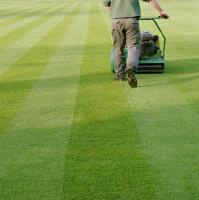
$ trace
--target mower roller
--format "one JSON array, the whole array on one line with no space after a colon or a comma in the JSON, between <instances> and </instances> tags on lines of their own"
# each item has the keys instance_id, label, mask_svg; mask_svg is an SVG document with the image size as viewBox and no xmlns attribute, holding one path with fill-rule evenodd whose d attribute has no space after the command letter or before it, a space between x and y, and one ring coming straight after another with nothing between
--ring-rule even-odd
<instances>
[{"instance_id":1,"label":"mower roller","mask_svg":"<svg viewBox=\"0 0 199 200\"><path fill-rule=\"evenodd\" d=\"M139 62L138 66L135 70L134 68L135 73L157 73L164 72L165 70L165 54L166 42L166 38L163 32L158 24L156 20L163 18L159 16L160 17L148 17L140 18L140 20L148 20L153 21L160 33L163 39L163 44L162 49L160 45L159 37L158 35L154 35L150 32L146 31L145 32L141 32L141 42L139 52ZM114 47L111 51L111 69L113 73L115 72L115 68L114 53L115 52ZM126 47L123 52L123 56L126 63L127 56L128 54L128 50Z\"/></svg>"}]
</instances>

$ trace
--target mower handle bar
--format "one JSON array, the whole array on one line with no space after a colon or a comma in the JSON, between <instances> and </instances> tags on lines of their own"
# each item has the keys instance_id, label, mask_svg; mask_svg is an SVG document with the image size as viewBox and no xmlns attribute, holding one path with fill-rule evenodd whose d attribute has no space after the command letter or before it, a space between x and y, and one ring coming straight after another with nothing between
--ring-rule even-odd
<instances>
[{"instance_id":1,"label":"mower handle bar","mask_svg":"<svg viewBox=\"0 0 199 200\"><path fill-rule=\"evenodd\" d=\"M162 19L166 19L166 18L159 16L155 16L157 17L142 17L138 20L151 20Z\"/></svg>"},{"instance_id":2,"label":"mower handle bar","mask_svg":"<svg viewBox=\"0 0 199 200\"><path fill-rule=\"evenodd\" d=\"M158 16L156 17L144 17L139 19L142 20L152 20L155 24L162 36L164 41L163 48L163 57L165 57L165 53L166 41L166 37L160 27L156 21L156 19L166 19L164 17Z\"/></svg>"}]
</instances>

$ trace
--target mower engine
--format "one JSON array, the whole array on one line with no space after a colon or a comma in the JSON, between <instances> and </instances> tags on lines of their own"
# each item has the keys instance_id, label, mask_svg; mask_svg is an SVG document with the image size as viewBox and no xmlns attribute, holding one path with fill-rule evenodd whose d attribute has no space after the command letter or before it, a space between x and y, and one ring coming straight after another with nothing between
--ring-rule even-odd
<instances>
[{"instance_id":1,"label":"mower engine","mask_svg":"<svg viewBox=\"0 0 199 200\"><path fill-rule=\"evenodd\" d=\"M159 48L158 43L157 45L158 36L153 36L152 33L148 32L142 32L141 35L141 40L139 56L140 59L146 59L150 58L150 57L155 55L157 52L157 51Z\"/></svg>"}]
</instances>

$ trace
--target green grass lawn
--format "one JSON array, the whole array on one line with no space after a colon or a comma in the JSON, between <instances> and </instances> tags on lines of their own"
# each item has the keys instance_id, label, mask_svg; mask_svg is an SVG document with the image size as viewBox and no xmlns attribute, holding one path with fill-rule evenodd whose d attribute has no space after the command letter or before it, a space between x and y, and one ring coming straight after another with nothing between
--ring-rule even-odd
<instances>
[{"instance_id":1,"label":"green grass lawn","mask_svg":"<svg viewBox=\"0 0 199 200\"><path fill-rule=\"evenodd\" d=\"M58 0L54 1L46 0L6 0L0 0L0 200L175 200L199 200L199 39L198 13L199 5L198 0L183 1L161 0L162 5L171 16L170 20L163 20L159 22L167 37L168 43L166 51L167 71L161 74L137 74L139 88L130 88L127 82L121 82L113 81L113 75L110 71L109 56L111 47L110 20L107 14L103 12L101 1L93 0ZM153 16L158 14L146 3L141 3L143 16ZM156 32L155 27L149 22L142 23L140 28Z\"/></svg>"}]
</instances>

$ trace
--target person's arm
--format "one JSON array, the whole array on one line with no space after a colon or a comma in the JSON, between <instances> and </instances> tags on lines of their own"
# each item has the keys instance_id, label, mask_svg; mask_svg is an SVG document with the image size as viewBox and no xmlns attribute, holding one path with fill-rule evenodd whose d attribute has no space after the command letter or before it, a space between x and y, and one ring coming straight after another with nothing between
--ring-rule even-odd
<instances>
[{"instance_id":1,"label":"person's arm","mask_svg":"<svg viewBox=\"0 0 199 200\"><path fill-rule=\"evenodd\" d=\"M168 14L162 9L158 1L156 0L149 0L149 3L159 12L161 17L165 18L169 18Z\"/></svg>"},{"instance_id":2,"label":"person's arm","mask_svg":"<svg viewBox=\"0 0 199 200\"><path fill-rule=\"evenodd\" d=\"M104 7L105 11L109 12L110 10L111 0L103 0Z\"/></svg>"}]
</instances>

